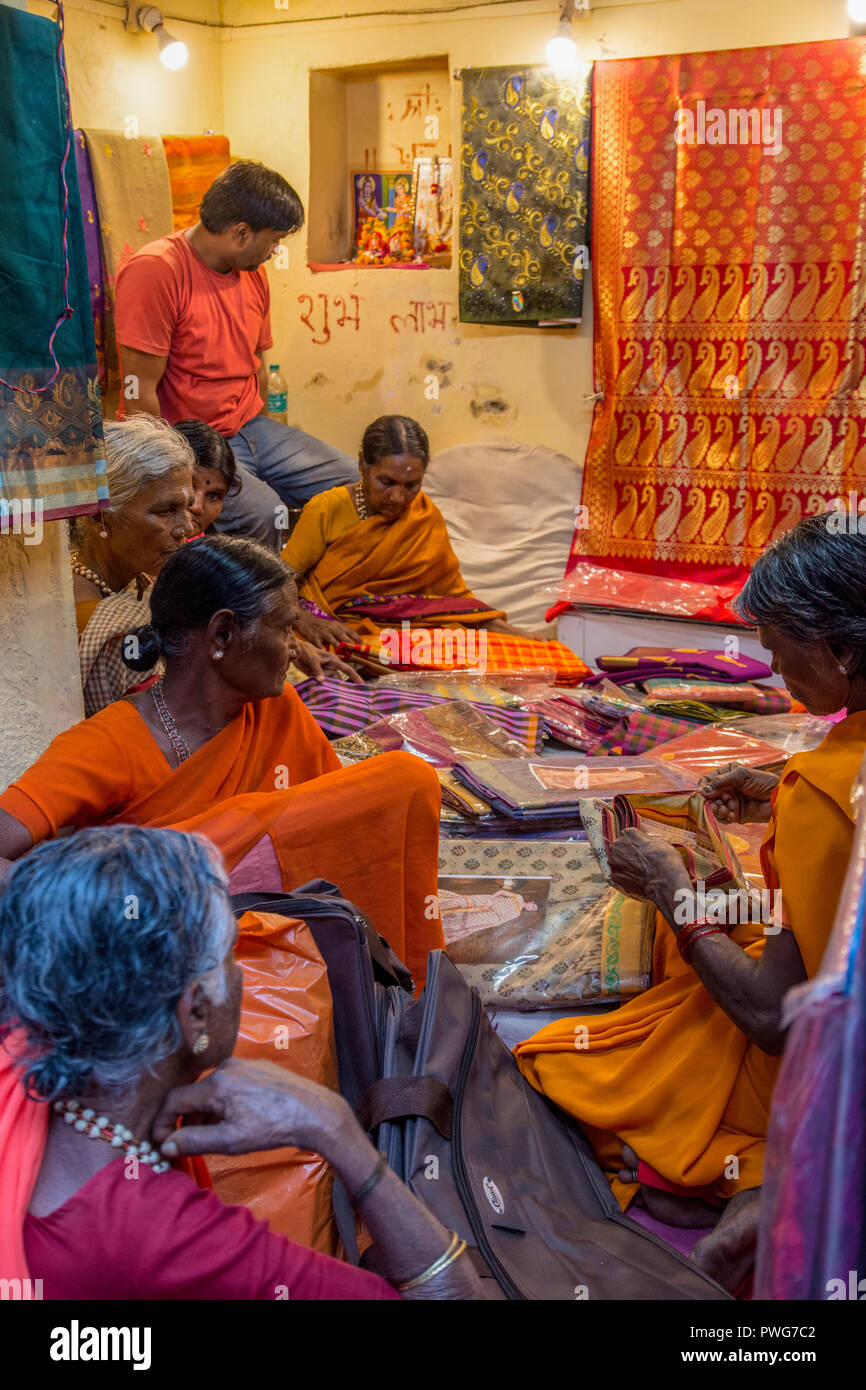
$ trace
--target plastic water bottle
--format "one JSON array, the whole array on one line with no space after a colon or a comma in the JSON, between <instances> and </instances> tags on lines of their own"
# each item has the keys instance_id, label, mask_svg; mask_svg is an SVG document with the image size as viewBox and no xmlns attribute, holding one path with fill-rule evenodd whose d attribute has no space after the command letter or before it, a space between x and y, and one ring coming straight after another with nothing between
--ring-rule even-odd
<instances>
[{"instance_id":1,"label":"plastic water bottle","mask_svg":"<svg viewBox=\"0 0 866 1390\"><path fill-rule=\"evenodd\" d=\"M269 417L283 423L287 423L287 384L280 372L279 364L269 364L267 382L266 412Z\"/></svg>"}]
</instances>

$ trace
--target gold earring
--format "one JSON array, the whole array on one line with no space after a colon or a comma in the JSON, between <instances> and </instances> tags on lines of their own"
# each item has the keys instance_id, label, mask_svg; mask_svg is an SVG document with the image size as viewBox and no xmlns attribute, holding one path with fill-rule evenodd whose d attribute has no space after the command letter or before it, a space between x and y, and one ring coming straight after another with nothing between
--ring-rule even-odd
<instances>
[{"instance_id":1,"label":"gold earring","mask_svg":"<svg viewBox=\"0 0 866 1390\"><path fill-rule=\"evenodd\" d=\"M194 1045L193 1050L194 1054L199 1055L203 1054L208 1048L210 1044L209 1035L205 1032L199 1035Z\"/></svg>"}]
</instances>

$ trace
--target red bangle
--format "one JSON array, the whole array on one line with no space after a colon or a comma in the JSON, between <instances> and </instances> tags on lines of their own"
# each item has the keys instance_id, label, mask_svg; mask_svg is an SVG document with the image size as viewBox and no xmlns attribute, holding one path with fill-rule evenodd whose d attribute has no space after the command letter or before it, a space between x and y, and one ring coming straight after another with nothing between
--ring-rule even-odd
<instances>
[{"instance_id":1,"label":"red bangle","mask_svg":"<svg viewBox=\"0 0 866 1390\"><path fill-rule=\"evenodd\" d=\"M695 944L700 938L713 934L723 934L728 935L728 929L722 925L708 922L705 917L683 928L677 937L677 947L682 959L687 962Z\"/></svg>"}]
</instances>

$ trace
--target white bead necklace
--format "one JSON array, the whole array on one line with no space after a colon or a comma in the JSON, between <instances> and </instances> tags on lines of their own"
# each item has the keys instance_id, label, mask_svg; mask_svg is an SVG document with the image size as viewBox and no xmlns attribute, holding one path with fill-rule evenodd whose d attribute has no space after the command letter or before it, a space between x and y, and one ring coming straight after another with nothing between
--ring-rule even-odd
<instances>
[{"instance_id":1,"label":"white bead necklace","mask_svg":"<svg viewBox=\"0 0 866 1390\"><path fill-rule=\"evenodd\" d=\"M66 1101L60 1100L52 1105L55 1112L62 1115L66 1124L72 1124L77 1132L86 1133L91 1139L103 1139L115 1148L121 1149L127 1154L152 1167L155 1173L167 1172L171 1166L168 1161L163 1159L160 1149L151 1145L148 1141L138 1141L127 1128L110 1120L104 1116L97 1117L93 1109L81 1107L80 1102L73 1100Z\"/></svg>"}]
</instances>

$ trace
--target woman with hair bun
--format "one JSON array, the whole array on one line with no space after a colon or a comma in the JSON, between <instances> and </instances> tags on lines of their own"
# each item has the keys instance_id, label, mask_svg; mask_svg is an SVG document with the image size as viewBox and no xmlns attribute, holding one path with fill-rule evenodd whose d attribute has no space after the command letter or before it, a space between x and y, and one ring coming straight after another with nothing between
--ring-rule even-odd
<instances>
[{"instance_id":1,"label":"woman with hair bun","mask_svg":"<svg viewBox=\"0 0 866 1390\"><path fill-rule=\"evenodd\" d=\"M293 631L298 615L297 589L282 560L254 542L221 536L190 542L166 560L151 594L150 622L127 638L127 662L147 670L162 658L165 673L155 684L114 703L56 737L43 755L0 796L0 868L63 829L122 822L200 832L216 843L230 872L253 850L286 892L316 877L332 880L364 911L423 985L428 951L444 945L439 921L429 917L429 903L436 900L440 788L434 769L413 755L395 751L343 769L324 733L283 676L297 653Z\"/></svg>"}]
</instances>

